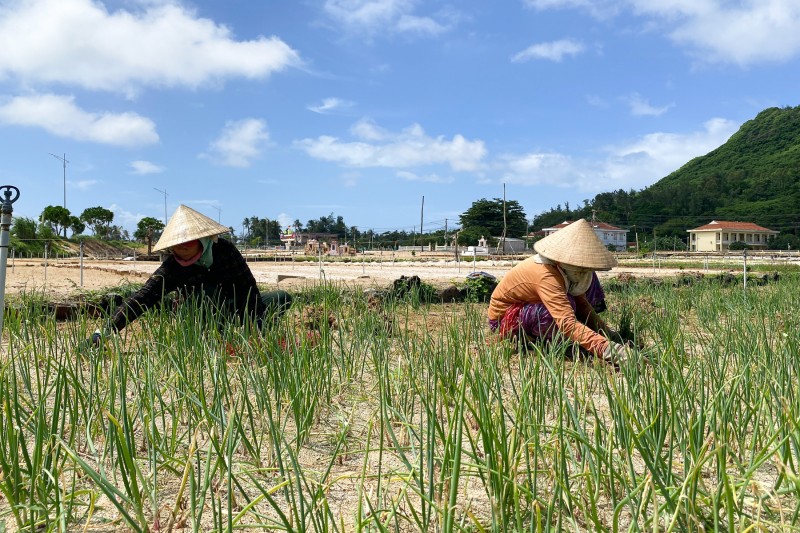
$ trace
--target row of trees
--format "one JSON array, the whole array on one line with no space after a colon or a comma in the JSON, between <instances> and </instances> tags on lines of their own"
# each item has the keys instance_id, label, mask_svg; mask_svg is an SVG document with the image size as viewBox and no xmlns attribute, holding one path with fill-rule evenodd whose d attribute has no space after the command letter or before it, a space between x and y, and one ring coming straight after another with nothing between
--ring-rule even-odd
<instances>
[{"instance_id":1,"label":"row of trees","mask_svg":"<svg viewBox=\"0 0 800 533\"><path fill-rule=\"evenodd\" d=\"M336 235L340 240L350 242L358 246L389 247L400 245L426 244L431 242L450 243L453 237L457 236L459 244L475 244L480 237L502 236L505 228L506 237L523 237L529 229L525 212L517 201L504 201L496 198L492 200L482 199L475 202L460 217L461 229L455 228L448 233L442 230L421 235L415 231L395 230L379 233L371 229L362 231L355 226L348 226L342 216L337 216L332 213L317 219L310 219L304 224L298 220L294 221L290 227L293 231L312 233L326 233ZM257 247L271 243L278 243L282 232L285 228L276 220L254 216L243 219L240 234L234 237L238 242Z\"/></svg>"},{"instance_id":2,"label":"row of trees","mask_svg":"<svg viewBox=\"0 0 800 533\"><path fill-rule=\"evenodd\" d=\"M120 227L116 232L111 230L114 212L100 206L85 209L79 216L74 216L66 207L49 205L41 213L40 219L43 224L48 224L57 236L63 233L66 238L66 230L70 229L74 235L82 234L87 226L91 228L94 235L103 238L114 238L113 232L121 235L128 232Z\"/></svg>"},{"instance_id":3,"label":"row of trees","mask_svg":"<svg viewBox=\"0 0 800 533\"><path fill-rule=\"evenodd\" d=\"M337 216L332 213L303 223L296 219L290 228L299 232L336 234L340 240L364 246L389 248L400 245L420 245L434 242L450 244L455 235L460 245L476 244L481 237L489 238L503 236L509 237L522 237L527 234L529 227L525 212L516 200L504 201L498 198L491 200L482 198L471 205L459 218L460 228L455 228L449 232L440 230L421 235L415 231L396 230L378 233L371 229L362 232L355 226L348 226L341 215ZM127 238L127 233L112 225L115 213L102 207L94 207L84 210L79 217L72 216L68 210L58 206L47 206L41 214L42 224L56 234L70 228L74 235L82 234L88 225L96 236L102 238ZM235 229L231 228L232 238L238 243L258 247L272 242L277 244L284 229L279 221L253 216L242 220L242 231L237 236ZM164 223L154 217L146 217L140 220L133 235L134 239L148 244L148 255L164 227ZM37 238L35 220L19 219L15 225L19 227L18 238ZM47 238L40 230L38 238Z\"/></svg>"},{"instance_id":4,"label":"row of trees","mask_svg":"<svg viewBox=\"0 0 800 533\"><path fill-rule=\"evenodd\" d=\"M615 214L614 224L630 227L633 233L629 240L639 242L639 251L668 250L683 250L687 248L681 237L685 235L686 226L667 231L664 223L656 228L644 224L631 226L617 220L636 220L632 207L647 190L639 192L618 190L597 195L593 201L585 200L579 208L573 209L566 203L541 214L531 221L518 201L497 198L476 200L459 218L459 227L420 234L415 231L396 230L378 233L371 229L363 231L354 226L347 226L342 216L331 214L310 220L305 225L296 219L290 228L299 232L336 234L341 241L349 242L358 247L391 248L400 245L426 245L432 243L452 244L454 237L459 245L474 245L484 236L493 247L499 237L522 238L541 228L554 226L566 220L590 219L599 213L604 215ZM76 218L61 206L47 206L41 214L41 226L31 219L16 219L11 233L21 239L47 238L69 228L76 234L81 234L88 225L96 236L106 239L128 240L127 231L112 225L113 211L100 207L87 208ZM284 228L279 221L255 216L243 219L240 234L231 228L232 237L235 242L257 247L271 243L278 244ZM140 220L133 235L135 240L148 244L148 255L164 228L163 222L153 217L146 217ZM790 234L781 234L770 242L771 249L800 249L800 237Z\"/></svg>"}]
</instances>

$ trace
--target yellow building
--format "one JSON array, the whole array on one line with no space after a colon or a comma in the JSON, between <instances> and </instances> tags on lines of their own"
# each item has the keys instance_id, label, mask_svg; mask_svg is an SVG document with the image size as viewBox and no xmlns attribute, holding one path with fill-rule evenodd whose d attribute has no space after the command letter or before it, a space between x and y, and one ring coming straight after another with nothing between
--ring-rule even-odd
<instances>
[{"instance_id":1,"label":"yellow building","mask_svg":"<svg viewBox=\"0 0 800 533\"><path fill-rule=\"evenodd\" d=\"M689 235L689 251L711 252L728 250L730 245L735 242L741 242L746 244L751 248L766 248L769 238L780 233L748 222L713 221L708 224L687 231Z\"/></svg>"}]
</instances>

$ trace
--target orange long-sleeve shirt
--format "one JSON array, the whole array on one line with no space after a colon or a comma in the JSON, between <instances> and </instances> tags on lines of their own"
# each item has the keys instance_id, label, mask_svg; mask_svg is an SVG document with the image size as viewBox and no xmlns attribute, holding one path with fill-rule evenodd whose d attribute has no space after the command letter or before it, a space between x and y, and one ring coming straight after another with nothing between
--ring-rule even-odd
<instances>
[{"instance_id":1,"label":"orange long-sleeve shirt","mask_svg":"<svg viewBox=\"0 0 800 533\"><path fill-rule=\"evenodd\" d=\"M608 345L608 340L594 331L605 326L583 294L575 297L576 311L572 309L567 294L566 282L556 265L536 263L534 257L530 257L514 267L502 278L492 294L488 311L488 319L501 320L509 307L515 304L531 304L542 303L547 309L562 334L581 345L585 349L596 355L601 355Z\"/></svg>"}]
</instances>

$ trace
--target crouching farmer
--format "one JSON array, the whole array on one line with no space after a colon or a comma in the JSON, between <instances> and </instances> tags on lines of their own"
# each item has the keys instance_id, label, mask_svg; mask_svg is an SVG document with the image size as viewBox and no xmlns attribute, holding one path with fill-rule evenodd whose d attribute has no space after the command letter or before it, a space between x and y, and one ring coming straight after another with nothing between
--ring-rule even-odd
<instances>
[{"instance_id":1,"label":"crouching farmer","mask_svg":"<svg viewBox=\"0 0 800 533\"><path fill-rule=\"evenodd\" d=\"M240 252L230 241L220 238L221 234L229 232L229 228L184 205L180 205L169 221L153 251L169 250L170 254L139 290L117 307L109 326L112 332L121 330L148 310L161 304L164 297L177 290L181 298L211 298L214 309L219 312L218 320L242 319L249 318L260 326L265 319L276 319L288 309L292 302L291 296L285 291L273 291L261 295L252 272ZM95 345L100 342L102 335L98 332L90 339Z\"/></svg>"},{"instance_id":2,"label":"crouching farmer","mask_svg":"<svg viewBox=\"0 0 800 533\"><path fill-rule=\"evenodd\" d=\"M587 296L587 291L593 299L602 298L602 291L594 271L609 270L617 264L616 258L603 245L588 222L581 219L542 239L534 244L535 255L519 263L506 274L492 293L488 311L489 327L503 337L516 337L521 334L526 340L551 340L557 333L577 344L587 352L612 364L620 364L629 354L629 348L610 339L619 340L619 335L608 327L598 315Z\"/></svg>"}]
</instances>

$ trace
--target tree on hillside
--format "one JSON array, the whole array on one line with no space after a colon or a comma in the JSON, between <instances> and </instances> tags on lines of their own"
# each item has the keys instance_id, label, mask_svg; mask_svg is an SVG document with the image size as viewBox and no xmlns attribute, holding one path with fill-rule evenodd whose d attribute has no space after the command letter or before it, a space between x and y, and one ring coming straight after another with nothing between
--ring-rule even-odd
<instances>
[{"instance_id":1,"label":"tree on hillside","mask_svg":"<svg viewBox=\"0 0 800 533\"><path fill-rule=\"evenodd\" d=\"M110 225L106 230L106 239L111 240L118 240L130 241L129 232L121 226L117 225Z\"/></svg>"},{"instance_id":2,"label":"tree on hillside","mask_svg":"<svg viewBox=\"0 0 800 533\"><path fill-rule=\"evenodd\" d=\"M39 224L37 231L37 241L43 241L49 245L51 241L59 237L58 236L53 229L49 224Z\"/></svg>"},{"instance_id":3,"label":"tree on hillside","mask_svg":"<svg viewBox=\"0 0 800 533\"><path fill-rule=\"evenodd\" d=\"M85 231L86 225L81 221L79 217L71 216L69 226L73 234L73 236L81 234Z\"/></svg>"},{"instance_id":4,"label":"tree on hillside","mask_svg":"<svg viewBox=\"0 0 800 533\"><path fill-rule=\"evenodd\" d=\"M790 234L780 234L769 240L768 249L773 250L800 250L800 237Z\"/></svg>"},{"instance_id":5,"label":"tree on hillside","mask_svg":"<svg viewBox=\"0 0 800 533\"><path fill-rule=\"evenodd\" d=\"M107 237L109 228L114 216L113 212L100 206L85 209L80 216L80 220L92 228L93 234L101 237Z\"/></svg>"},{"instance_id":6,"label":"tree on hillside","mask_svg":"<svg viewBox=\"0 0 800 533\"><path fill-rule=\"evenodd\" d=\"M24 217L14 218L10 231L11 235L21 240L32 240L37 238L37 222L32 219Z\"/></svg>"},{"instance_id":7,"label":"tree on hillside","mask_svg":"<svg viewBox=\"0 0 800 533\"><path fill-rule=\"evenodd\" d=\"M57 236L63 228L65 238L66 236L66 229L70 224L70 219L71 215L68 209L67 209L62 206L54 206L50 205L45 207L41 215L41 221L50 224Z\"/></svg>"},{"instance_id":8,"label":"tree on hillside","mask_svg":"<svg viewBox=\"0 0 800 533\"><path fill-rule=\"evenodd\" d=\"M491 236L503 236L504 220L503 211L504 203L502 199L496 198L492 200L482 199L474 202L466 212L459 216L462 231L474 226L482 227L489 231L492 235L484 235L487 239ZM528 227L527 218L523 209L516 200L505 201L506 237L520 237L524 236Z\"/></svg>"},{"instance_id":9,"label":"tree on hillside","mask_svg":"<svg viewBox=\"0 0 800 533\"><path fill-rule=\"evenodd\" d=\"M138 222L136 231L134 233L134 238L147 243L147 254L150 255L152 251L153 240L158 237L163 230L165 226L161 220L151 217L144 217Z\"/></svg>"}]
</instances>

